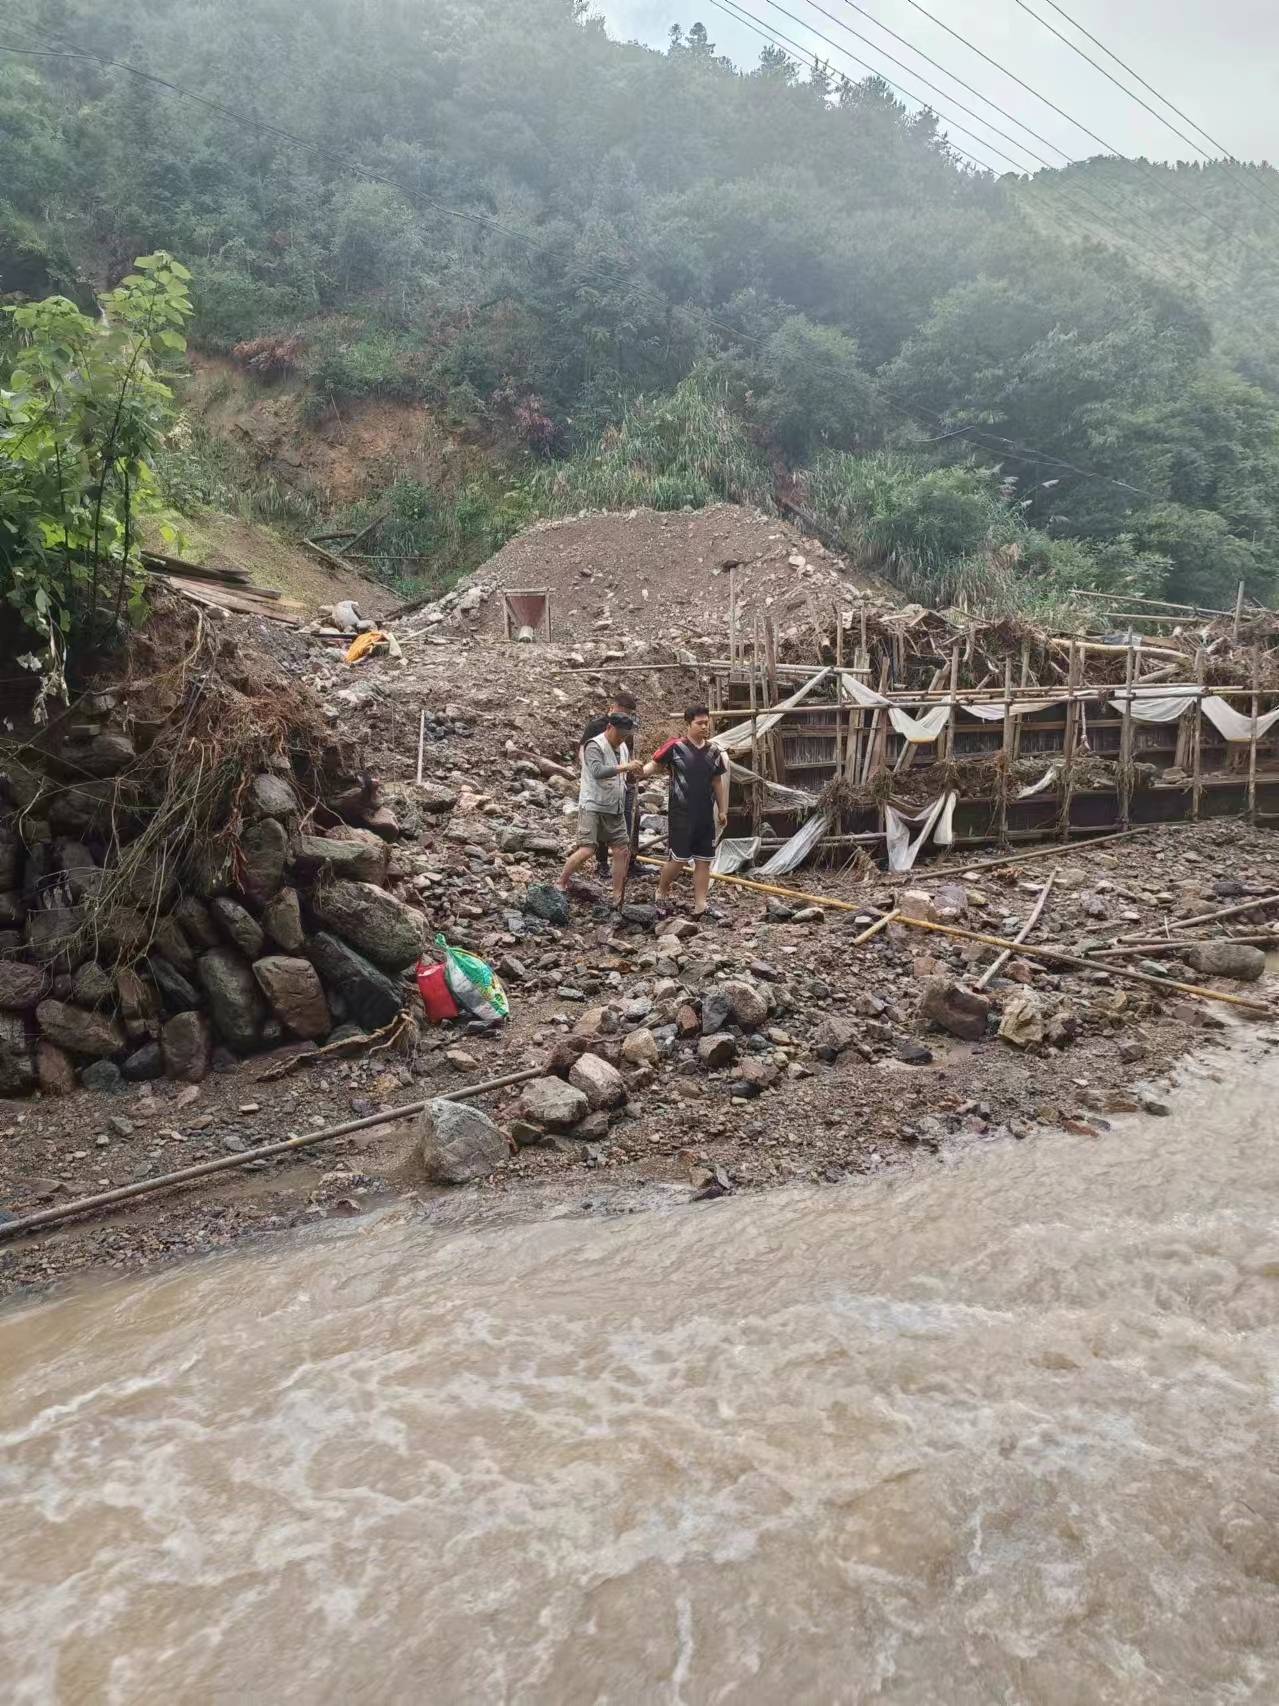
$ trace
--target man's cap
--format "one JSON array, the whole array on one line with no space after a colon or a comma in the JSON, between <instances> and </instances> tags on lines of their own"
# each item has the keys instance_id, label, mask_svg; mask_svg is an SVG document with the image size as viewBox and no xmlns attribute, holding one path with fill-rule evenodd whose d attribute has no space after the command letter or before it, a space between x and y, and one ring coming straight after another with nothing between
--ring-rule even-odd
<instances>
[{"instance_id":1,"label":"man's cap","mask_svg":"<svg viewBox=\"0 0 1279 1706\"><path fill-rule=\"evenodd\" d=\"M607 719L608 725L624 730L632 730L635 726L635 719L627 713L610 713Z\"/></svg>"}]
</instances>

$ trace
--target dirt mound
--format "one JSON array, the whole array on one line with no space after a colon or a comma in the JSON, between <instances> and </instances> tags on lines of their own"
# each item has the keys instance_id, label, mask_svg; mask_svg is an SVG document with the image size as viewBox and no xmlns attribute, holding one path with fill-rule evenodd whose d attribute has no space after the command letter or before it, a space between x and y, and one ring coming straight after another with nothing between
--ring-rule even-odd
<instances>
[{"instance_id":1,"label":"dirt mound","mask_svg":"<svg viewBox=\"0 0 1279 1706\"><path fill-rule=\"evenodd\" d=\"M636 640L685 647L703 640L726 656L731 596L735 585L739 635L749 639L756 614L774 621L783 637L792 628L806 643L806 655L815 655L818 634L830 627L836 599L846 604L860 595L885 596L886 588L780 518L735 505L721 504L700 511L660 512L646 509L593 514L537 525L510 542L472 577L469 586L488 595L467 618L478 632L497 638L502 634L502 600L491 595L504 589L549 589L553 635L557 640Z\"/></svg>"}]
</instances>

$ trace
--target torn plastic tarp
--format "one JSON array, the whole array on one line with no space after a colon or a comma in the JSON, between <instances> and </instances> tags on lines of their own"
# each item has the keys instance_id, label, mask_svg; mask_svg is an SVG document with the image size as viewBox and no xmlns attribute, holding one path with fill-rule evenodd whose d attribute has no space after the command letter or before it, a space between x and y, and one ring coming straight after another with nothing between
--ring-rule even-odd
<instances>
[{"instance_id":1,"label":"torn plastic tarp","mask_svg":"<svg viewBox=\"0 0 1279 1706\"><path fill-rule=\"evenodd\" d=\"M764 876L776 876L785 875L799 867L825 836L830 826L829 816L824 813L817 813L812 817L758 869L757 874Z\"/></svg>"},{"instance_id":2,"label":"torn plastic tarp","mask_svg":"<svg viewBox=\"0 0 1279 1706\"><path fill-rule=\"evenodd\" d=\"M757 737L770 731L781 719L785 712L802 702L831 672L829 668L824 668L765 716L757 715L754 721L754 733ZM752 742L752 721L748 719L715 734L712 738L714 744L727 754L740 750Z\"/></svg>"},{"instance_id":3,"label":"torn plastic tarp","mask_svg":"<svg viewBox=\"0 0 1279 1706\"><path fill-rule=\"evenodd\" d=\"M958 795L953 789L941 795L927 806L909 812L887 803L884 808L889 868L894 872L911 870L920 850L932 839L937 846L948 847L953 844L953 817ZM919 832L912 842L909 831L916 827Z\"/></svg>"},{"instance_id":4,"label":"torn plastic tarp","mask_svg":"<svg viewBox=\"0 0 1279 1706\"><path fill-rule=\"evenodd\" d=\"M810 792L773 782L759 775L748 767L730 758L728 762L731 775L749 783L758 784L764 791L766 796L771 796L785 804L811 809L817 805L817 796Z\"/></svg>"},{"instance_id":5,"label":"torn plastic tarp","mask_svg":"<svg viewBox=\"0 0 1279 1706\"><path fill-rule=\"evenodd\" d=\"M731 875L754 861L760 850L762 837L757 836L741 838L724 838L718 844L712 866L712 875Z\"/></svg>"}]
</instances>

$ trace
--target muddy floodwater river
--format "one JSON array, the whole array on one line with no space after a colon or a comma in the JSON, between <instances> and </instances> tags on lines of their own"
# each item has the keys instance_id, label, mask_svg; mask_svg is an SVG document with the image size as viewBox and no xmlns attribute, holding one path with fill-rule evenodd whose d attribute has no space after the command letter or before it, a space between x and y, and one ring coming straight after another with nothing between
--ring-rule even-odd
<instances>
[{"instance_id":1,"label":"muddy floodwater river","mask_svg":"<svg viewBox=\"0 0 1279 1706\"><path fill-rule=\"evenodd\" d=\"M20 1703L461 1702L1002 1702L1275 1702L1279 1692L1279 1061L1258 1045L1188 1072L1170 1119L1118 1121L1110 1134L997 1145L892 1181L744 1197L621 1218L580 1216L448 1228L392 1214L8 1310L0 1320L0 1693Z\"/></svg>"}]
</instances>

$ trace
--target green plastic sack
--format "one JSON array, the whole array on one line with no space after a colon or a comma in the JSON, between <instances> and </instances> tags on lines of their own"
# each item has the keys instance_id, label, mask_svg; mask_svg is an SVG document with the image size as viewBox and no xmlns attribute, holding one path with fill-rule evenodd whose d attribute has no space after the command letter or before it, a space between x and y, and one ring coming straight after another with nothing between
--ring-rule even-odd
<instances>
[{"instance_id":1,"label":"green plastic sack","mask_svg":"<svg viewBox=\"0 0 1279 1706\"><path fill-rule=\"evenodd\" d=\"M442 933L436 936L435 945L445 955L445 978L456 1002L476 1018L489 1022L506 1019L509 1015L509 1003L498 977L486 962L469 952L452 947Z\"/></svg>"}]
</instances>

